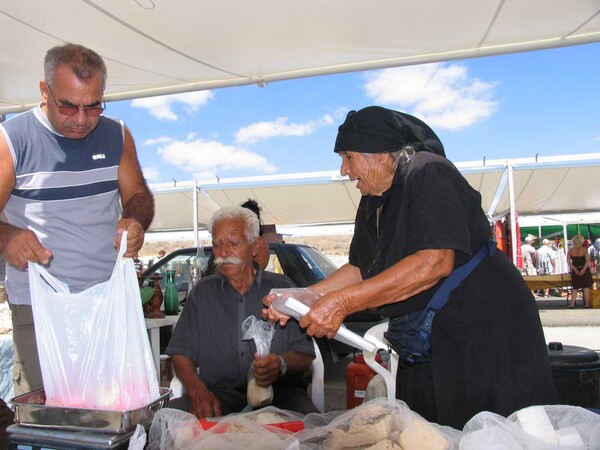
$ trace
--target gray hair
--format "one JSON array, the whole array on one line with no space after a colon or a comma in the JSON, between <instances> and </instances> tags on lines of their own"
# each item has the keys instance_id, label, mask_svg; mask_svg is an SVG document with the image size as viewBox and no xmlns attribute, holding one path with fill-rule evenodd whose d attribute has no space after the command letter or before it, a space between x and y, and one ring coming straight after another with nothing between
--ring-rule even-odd
<instances>
[{"instance_id":1,"label":"gray hair","mask_svg":"<svg viewBox=\"0 0 600 450\"><path fill-rule=\"evenodd\" d=\"M94 51L83 46L76 44L67 43L67 44L53 47L47 51L44 61L44 73L45 81L50 87L54 87L54 80L56 68L61 65L65 65L69 67L77 77L81 81L87 82L99 73L102 78L103 92L106 86L107 72L105 63L102 58Z\"/></svg>"},{"instance_id":2,"label":"gray hair","mask_svg":"<svg viewBox=\"0 0 600 450\"><path fill-rule=\"evenodd\" d=\"M387 152L390 157L392 161L392 166L394 170L399 167L403 167L407 166L409 161L413 158L416 152L412 145L408 145L403 148L399 150ZM357 152L362 154L366 158L376 158L382 153L367 153Z\"/></svg>"},{"instance_id":3,"label":"gray hair","mask_svg":"<svg viewBox=\"0 0 600 450\"><path fill-rule=\"evenodd\" d=\"M259 235L259 222L255 213L248 209L240 206L230 206L228 207L224 207L216 211L210 220L208 228L212 236L213 230L215 225L225 220L231 220L242 219L245 224L245 234L249 243L253 243Z\"/></svg>"},{"instance_id":4,"label":"gray hair","mask_svg":"<svg viewBox=\"0 0 600 450\"><path fill-rule=\"evenodd\" d=\"M389 153L393 161L394 167L397 168L400 166L406 166L408 163L414 156L416 152L413 145L408 145L403 148L399 150L395 151Z\"/></svg>"}]
</instances>

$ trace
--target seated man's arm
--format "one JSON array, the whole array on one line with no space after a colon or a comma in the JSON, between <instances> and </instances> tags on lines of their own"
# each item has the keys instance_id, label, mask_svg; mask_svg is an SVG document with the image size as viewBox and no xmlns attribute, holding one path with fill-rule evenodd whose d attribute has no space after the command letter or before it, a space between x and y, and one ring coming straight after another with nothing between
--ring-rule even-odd
<instances>
[{"instance_id":1,"label":"seated man's arm","mask_svg":"<svg viewBox=\"0 0 600 450\"><path fill-rule=\"evenodd\" d=\"M220 403L219 399L211 392L207 388L200 378L195 365L189 358L181 355L173 355L172 360L177 376L185 387L191 403L191 408L190 412L198 418L215 417L222 415Z\"/></svg>"},{"instance_id":2,"label":"seated man's arm","mask_svg":"<svg viewBox=\"0 0 600 450\"><path fill-rule=\"evenodd\" d=\"M257 359L253 362L254 370L254 376L258 386L266 387L271 385L280 378L281 361L278 355L271 353L263 358ZM314 357L308 354L296 351L289 351L280 356L284 359L286 367L286 374L298 373L310 369Z\"/></svg>"}]
</instances>

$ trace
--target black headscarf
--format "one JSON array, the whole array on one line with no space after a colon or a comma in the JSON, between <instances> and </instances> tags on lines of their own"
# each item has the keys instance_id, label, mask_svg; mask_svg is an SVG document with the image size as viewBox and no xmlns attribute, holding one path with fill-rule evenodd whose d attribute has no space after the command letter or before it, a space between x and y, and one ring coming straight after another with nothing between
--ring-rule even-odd
<instances>
[{"instance_id":1,"label":"black headscarf","mask_svg":"<svg viewBox=\"0 0 600 450\"><path fill-rule=\"evenodd\" d=\"M357 111L350 111L344 122L338 129L334 152L347 151L353 151L361 153L381 153L394 152L402 149L407 146L412 146L416 152L421 151L428 151L445 157L443 145L437 136L429 126L419 119L411 115L377 106L370 106Z\"/></svg>"}]
</instances>

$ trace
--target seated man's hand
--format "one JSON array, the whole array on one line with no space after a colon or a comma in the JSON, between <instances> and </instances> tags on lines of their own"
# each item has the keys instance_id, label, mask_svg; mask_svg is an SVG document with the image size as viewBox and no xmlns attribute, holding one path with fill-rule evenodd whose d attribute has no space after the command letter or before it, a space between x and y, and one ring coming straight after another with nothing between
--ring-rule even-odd
<instances>
[{"instance_id":1,"label":"seated man's hand","mask_svg":"<svg viewBox=\"0 0 600 450\"><path fill-rule=\"evenodd\" d=\"M203 384L199 384L187 392L191 402L191 413L195 415L199 419L209 417L217 417L222 415L219 399L209 390Z\"/></svg>"},{"instance_id":2,"label":"seated man's hand","mask_svg":"<svg viewBox=\"0 0 600 450\"><path fill-rule=\"evenodd\" d=\"M278 357L273 352L261 359L257 352L254 356L253 369L254 375L257 385L261 387L267 387L273 384L279 377L280 362Z\"/></svg>"}]
</instances>

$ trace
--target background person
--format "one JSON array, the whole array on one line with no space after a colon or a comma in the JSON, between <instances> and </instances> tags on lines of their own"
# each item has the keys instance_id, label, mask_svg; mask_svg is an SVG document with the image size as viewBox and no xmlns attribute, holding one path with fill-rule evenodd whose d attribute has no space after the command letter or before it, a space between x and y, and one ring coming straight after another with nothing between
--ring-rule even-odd
<instances>
[{"instance_id":1,"label":"background person","mask_svg":"<svg viewBox=\"0 0 600 450\"><path fill-rule=\"evenodd\" d=\"M284 328L277 326L268 356L259 359L254 341L241 340L241 324L250 314L259 318L263 307L262 299L272 288L293 288L293 282L284 275L263 271L255 259L259 226L257 216L248 209L236 206L223 208L216 212L209 223L215 260L219 270L213 275L200 279L189 295L166 351L172 358L176 373L188 392L183 397L169 401L169 406L191 412L199 418L224 415L242 410L247 405L248 371L252 364L256 383L262 387L273 386L274 393L273 406L306 414L318 411L307 394L308 381L305 375L315 356L312 340L300 329L297 323L290 323Z\"/></svg>"},{"instance_id":2,"label":"background person","mask_svg":"<svg viewBox=\"0 0 600 450\"><path fill-rule=\"evenodd\" d=\"M270 253L268 241L263 236L263 232L264 232L262 219L260 214L262 210L256 201L252 199L248 199L248 200L239 206L249 209L255 213L259 221L259 235L257 239L257 253L255 259L263 270L268 266L270 259Z\"/></svg>"},{"instance_id":3,"label":"background person","mask_svg":"<svg viewBox=\"0 0 600 450\"><path fill-rule=\"evenodd\" d=\"M556 261L555 274L565 273L569 272L569 268L566 259L566 254L564 248L564 243L560 236L555 236L552 245L551 243L551 247L556 253Z\"/></svg>"},{"instance_id":4,"label":"background person","mask_svg":"<svg viewBox=\"0 0 600 450\"><path fill-rule=\"evenodd\" d=\"M44 60L45 79L39 83L43 102L32 110L16 116L0 125L0 210L5 211L8 222L0 222L0 252L6 260L6 287L13 319L14 363L13 381L16 395L43 388L35 338L28 279L26 268L29 261L46 265L50 273L65 282L74 293L110 279L123 231L128 230L126 257L133 257L143 245L144 233L153 219L154 203L140 169L132 136L122 122L101 115L104 110L103 95L106 83L106 65L98 53L79 45L67 44L49 49Z\"/></svg>"},{"instance_id":5,"label":"background person","mask_svg":"<svg viewBox=\"0 0 600 450\"><path fill-rule=\"evenodd\" d=\"M538 275L550 275L556 273L557 258L557 254L555 250L550 247L550 241L547 239L543 239L541 247L537 249L537 267ZM548 297L550 290L549 288L541 291L541 297Z\"/></svg>"},{"instance_id":6,"label":"background person","mask_svg":"<svg viewBox=\"0 0 600 450\"><path fill-rule=\"evenodd\" d=\"M578 290L582 289L585 308L591 308L591 303L590 288L592 287L593 281L590 266L590 256L586 248L583 246L584 238L581 234L577 234L572 239L572 245L567 254L567 260L568 264L571 269L572 289L571 298L569 308L575 308L576 300Z\"/></svg>"},{"instance_id":7,"label":"background person","mask_svg":"<svg viewBox=\"0 0 600 450\"><path fill-rule=\"evenodd\" d=\"M527 236L524 243L521 247L521 252L523 263L523 267L524 275L531 276L537 275L537 253L535 249L531 244L536 239L532 236ZM533 296L536 292L531 290Z\"/></svg>"},{"instance_id":8,"label":"background person","mask_svg":"<svg viewBox=\"0 0 600 450\"><path fill-rule=\"evenodd\" d=\"M525 272L525 275L532 276L537 275L536 262L537 264L537 254L535 249L532 245L535 239L531 236L527 236L524 243L521 247L521 252L523 260L523 268Z\"/></svg>"},{"instance_id":9,"label":"background person","mask_svg":"<svg viewBox=\"0 0 600 450\"><path fill-rule=\"evenodd\" d=\"M358 209L348 263L312 288L323 295L299 321L309 335L333 337L348 314L375 307L390 319L386 337L398 351L407 340L397 338L407 326L426 307L442 281L490 242L490 226L481 205L481 197L446 157L441 142L427 125L413 116L379 107L368 107L357 112L351 111L339 129L334 150L342 157L341 173L356 181L362 196ZM451 291L448 302L435 316L428 360L400 367L397 373L397 397L427 420L461 429L467 420L480 411L491 411L505 416L528 405L556 403L556 394L539 315L535 302L520 273L500 250L483 259L470 275ZM271 320L287 321L271 308L263 312Z\"/></svg>"}]
</instances>

